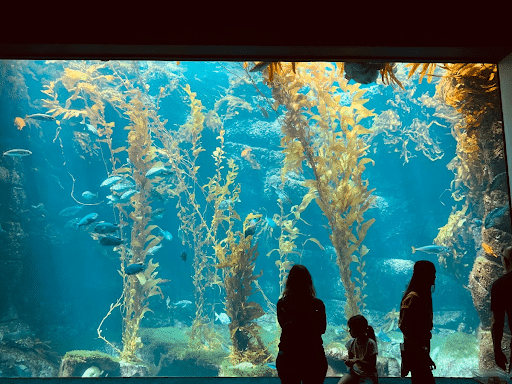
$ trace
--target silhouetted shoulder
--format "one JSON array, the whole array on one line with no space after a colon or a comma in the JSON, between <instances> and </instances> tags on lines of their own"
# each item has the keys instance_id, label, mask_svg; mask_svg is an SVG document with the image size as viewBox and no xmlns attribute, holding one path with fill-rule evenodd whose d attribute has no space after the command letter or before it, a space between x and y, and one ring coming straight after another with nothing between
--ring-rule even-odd
<instances>
[{"instance_id":1,"label":"silhouetted shoulder","mask_svg":"<svg viewBox=\"0 0 512 384\"><path fill-rule=\"evenodd\" d=\"M491 288L491 311L510 309L512 308L512 302L510 299L510 293L512 290L512 272L509 272L498 279L494 282Z\"/></svg>"}]
</instances>

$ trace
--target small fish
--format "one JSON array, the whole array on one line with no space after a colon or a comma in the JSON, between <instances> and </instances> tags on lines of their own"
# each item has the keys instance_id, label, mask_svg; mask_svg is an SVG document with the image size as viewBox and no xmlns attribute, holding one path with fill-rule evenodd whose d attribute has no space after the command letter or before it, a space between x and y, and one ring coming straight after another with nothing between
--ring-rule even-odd
<instances>
[{"instance_id":1,"label":"small fish","mask_svg":"<svg viewBox=\"0 0 512 384\"><path fill-rule=\"evenodd\" d=\"M82 210L83 209L83 205L78 205L74 206L65 208L59 212L59 215L62 216L72 216L76 214Z\"/></svg>"},{"instance_id":2,"label":"small fish","mask_svg":"<svg viewBox=\"0 0 512 384\"><path fill-rule=\"evenodd\" d=\"M483 242L481 245L482 245L482 247L486 253L495 257L498 258L498 256L494 251L491 246L486 243Z\"/></svg>"},{"instance_id":3,"label":"small fish","mask_svg":"<svg viewBox=\"0 0 512 384\"><path fill-rule=\"evenodd\" d=\"M225 313L217 314L215 311L215 321L217 321L221 322L221 323L226 325L231 323L231 321L228 315Z\"/></svg>"},{"instance_id":4,"label":"small fish","mask_svg":"<svg viewBox=\"0 0 512 384\"><path fill-rule=\"evenodd\" d=\"M188 300L180 300L180 301L173 303L172 304L173 307L179 307L183 308L187 307L187 306L192 304L192 302Z\"/></svg>"},{"instance_id":5,"label":"small fish","mask_svg":"<svg viewBox=\"0 0 512 384\"><path fill-rule=\"evenodd\" d=\"M125 201L129 199L129 198L137 193L140 193L136 190L132 189L123 193L120 198L121 201Z\"/></svg>"},{"instance_id":6,"label":"small fish","mask_svg":"<svg viewBox=\"0 0 512 384\"><path fill-rule=\"evenodd\" d=\"M171 308L170 303L171 299L170 301L170 297L167 297L166 301L166 305L168 309Z\"/></svg>"},{"instance_id":7,"label":"small fish","mask_svg":"<svg viewBox=\"0 0 512 384\"><path fill-rule=\"evenodd\" d=\"M100 370L99 368L95 366L92 366L88 368L82 375L83 378L95 377L99 377L105 371Z\"/></svg>"},{"instance_id":8,"label":"small fish","mask_svg":"<svg viewBox=\"0 0 512 384\"><path fill-rule=\"evenodd\" d=\"M161 219L163 216L164 211L165 213L165 208L160 208L153 210L151 213L151 218L157 219Z\"/></svg>"},{"instance_id":9,"label":"small fish","mask_svg":"<svg viewBox=\"0 0 512 384\"><path fill-rule=\"evenodd\" d=\"M180 258L185 262L187 259L187 255L186 251L182 251L181 255L180 253Z\"/></svg>"},{"instance_id":10,"label":"small fish","mask_svg":"<svg viewBox=\"0 0 512 384\"><path fill-rule=\"evenodd\" d=\"M164 239L169 240L167 241L172 241L173 239L173 237L171 233L167 231L165 231L160 228L159 229L160 235L164 237Z\"/></svg>"},{"instance_id":11,"label":"small fish","mask_svg":"<svg viewBox=\"0 0 512 384\"><path fill-rule=\"evenodd\" d=\"M105 186L109 186L119 181L124 179L123 177L116 175L109 177L101 183L101 187Z\"/></svg>"},{"instance_id":12,"label":"small fish","mask_svg":"<svg viewBox=\"0 0 512 384\"><path fill-rule=\"evenodd\" d=\"M96 136L99 136L99 134L97 130L93 125L89 124L85 124L86 127L88 131L92 133Z\"/></svg>"},{"instance_id":13,"label":"small fish","mask_svg":"<svg viewBox=\"0 0 512 384\"><path fill-rule=\"evenodd\" d=\"M266 224L272 228L277 228L277 224L275 222L272 218L265 217L265 220Z\"/></svg>"},{"instance_id":14,"label":"small fish","mask_svg":"<svg viewBox=\"0 0 512 384\"><path fill-rule=\"evenodd\" d=\"M112 236L105 236L100 239L100 244L106 246L116 246L120 245L124 243L124 241L116 237Z\"/></svg>"},{"instance_id":15,"label":"small fish","mask_svg":"<svg viewBox=\"0 0 512 384\"><path fill-rule=\"evenodd\" d=\"M53 116L45 114L35 113L37 114L28 115L27 114L26 119L32 119L44 121L53 121L57 120Z\"/></svg>"},{"instance_id":16,"label":"small fish","mask_svg":"<svg viewBox=\"0 0 512 384\"><path fill-rule=\"evenodd\" d=\"M119 192L123 192L130 189L134 189L135 187L136 186L132 183L128 182L121 182L114 184L111 188L112 191Z\"/></svg>"},{"instance_id":17,"label":"small fish","mask_svg":"<svg viewBox=\"0 0 512 384\"><path fill-rule=\"evenodd\" d=\"M82 197L86 199L87 200L91 200L95 198L98 198L98 193L95 194L89 191L86 191L82 193Z\"/></svg>"},{"instance_id":18,"label":"small fish","mask_svg":"<svg viewBox=\"0 0 512 384\"><path fill-rule=\"evenodd\" d=\"M259 63L255 65L252 69L249 70L249 72L261 72L268 67L271 63L272 62L259 62Z\"/></svg>"},{"instance_id":19,"label":"small fish","mask_svg":"<svg viewBox=\"0 0 512 384\"><path fill-rule=\"evenodd\" d=\"M107 198L109 200L107 204L112 205L112 204L116 204L121 202L119 197L115 195L108 195Z\"/></svg>"},{"instance_id":20,"label":"small fish","mask_svg":"<svg viewBox=\"0 0 512 384\"><path fill-rule=\"evenodd\" d=\"M476 219L476 217L473 221L474 224L478 226L481 226L483 223L483 221L479 219Z\"/></svg>"},{"instance_id":21,"label":"small fish","mask_svg":"<svg viewBox=\"0 0 512 384\"><path fill-rule=\"evenodd\" d=\"M114 224L107 222L102 222L95 225L94 232L102 234L113 233L119 230L119 226L118 224Z\"/></svg>"},{"instance_id":22,"label":"small fish","mask_svg":"<svg viewBox=\"0 0 512 384\"><path fill-rule=\"evenodd\" d=\"M411 248L412 248L412 253L414 253L417 251L419 251L432 254L439 254L448 253L451 251L448 247L436 245L427 245L429 246L425 246L417 248L416 249L413 245Z\"/></svg>"},{"instance_id":23,"label":"small fish","mask_svg":"<svg viewBox=\"0 0 512 384\"><path fill-rule=\"evenodd\" d=\"M152 168L146 172L145 177L148 178L159 176L165 176L172 175L174 172L171 170L164 167L155 167L153 168Z\"/></svg>"},{"instance_id":24,"label":"small fish","mask_svg":"<svg viewBox=\"0 0 512 384\"><path fill-rule=\"evenodd\" d=\"M80 220L77 225L77 228L88 225L95 221L98 217L99 215L96 213L91 213L87 215Z\"/></svg>"},{"instance_id":25,"label":"small fish","mask_svg":"<svg viewBox=\"0 0 512 384\"><path fill-rule=\"evenodd\" d=\"M154 253L158 251L158 250L163 247L162 246L161 244L154 246L149 249L146 254L147 255L154 255Z\"/></svg>"},{"instance_id":26,"label":"small fish","mask_svg":"<svg viewBox=\"0 0 512 384\"><path fill-rule=\"evenodd\" d=\"M32 154L32 152L28 150L24 149L12 149L3 153L3 156L20 157L22 157L27 156Z\"/></svg>"},{"instance_id":27,"label":"small fish","mask_svg":"<svg viewBox=\"0 0 512 384\"><path fill-rule=\"evenodd\" d=\"M381 329L380 329L376 336L381 340L385 342L390 342L392 341L386 333Z\"/></svg>"},{"instance_id":28,"label":"small fish","mask_svg":"<svg viewBox=\"0 0 512 384\"><path fill-rule=\"evenodd\" d=\"M270 363L266 363L266 367L267 366L272 369L276 370L277 369L276 364L275 362L268 362Z\"/></svg>"},{"instance_id":29,"label":"small fish","mask_svg":"<svg viewBox=\"0 0 512 384\"><path fill-rule=\"evenodd\" d=\"M131 264L126 267L125 268L125 273L128 275L133 275L142 272L146 269L146 267L143 262L137 262L139 263L135 263Z\"/></svg>"}]
</instances>

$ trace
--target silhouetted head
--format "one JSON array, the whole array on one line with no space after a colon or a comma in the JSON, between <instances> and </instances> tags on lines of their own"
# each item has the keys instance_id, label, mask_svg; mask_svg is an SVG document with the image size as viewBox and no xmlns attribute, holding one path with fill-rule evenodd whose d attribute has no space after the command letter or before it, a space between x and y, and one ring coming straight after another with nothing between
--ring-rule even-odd
<instances>
[{"instance_id":1,"label":"silhouetted head","mask_svg":"<svg viewBox=\"0 0 512 384\"><path fill-rule=\"evenodd\" d=\"M369 325L367 320L364 316L360 315L357 315L350 317L347 323L349 330L349 332L353 338L364 337L369 337L376 341L375 334L373 328Z\"/></svg>"},{"instance_id":2,"label":"silhouetted head","mask_svg":"<svg viewBox=\"0 0 512 384\"><path fill-rule=\"evenodd\" d=\"M414 263L413 274L410 281L404 296L410 292L410 291L414 291L418 293L422 293L427 291L430 292L431 288L435 284L436 272L435 266L432 262L425 260L421 260Z\"/></svg>"},{"instance_id":3,"label":"silhouetted head","mask_svg":"<svg viewBox=\"0 0 512 384\"><path fill-rule=\"evenodd\" d=\"M510 247L505 248L502 254L502 262L506 272L508 272L512 271L512 246L508 246Z\"/></svg>"},{"instance_id":4,"label":"silhouetted head","mask_svg":"<svg viewBox=\"0 0 512 384\"><path fill-rule=\"evenodd\" d=\"M316 297L316 293L315 289L313 285L312 278L308 270L305 266L298 264L294 264L289 273L286 282L285 289L283 293L283 297L298 298L305 298Z\"/></svg>"}]
</instances>

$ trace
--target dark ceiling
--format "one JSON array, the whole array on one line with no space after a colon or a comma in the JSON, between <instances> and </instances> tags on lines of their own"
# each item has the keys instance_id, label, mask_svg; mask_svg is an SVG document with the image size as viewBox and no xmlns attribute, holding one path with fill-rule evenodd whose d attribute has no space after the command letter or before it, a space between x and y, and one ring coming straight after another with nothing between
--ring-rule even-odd
<instances>
[{"instance_id":1,"label":"dark ceiling","mask_svg":"<svg viewBox=\"0 0 512 384\"><path fill-rule=\"evenodd\" d=\"M8 2L20 9L3 14L10 23L0 23L0 59L83 59L206 60L297 61L326 60L333 61L366 60L426 62L498 62L512 52L512 39L506 13L495 7L481 3L477 8L451 3L406 3L324 2L283 3L275 1L267 3L241 2L236 3L206 2L200 3L187 0L180 0L180 9L173 3L164 3L168 8L152 2L125 3L105 2L86 3L82 2L69 3L57 13L58 6L42 2L35 6L22 2Z\"/></svg>"}]
</instances>

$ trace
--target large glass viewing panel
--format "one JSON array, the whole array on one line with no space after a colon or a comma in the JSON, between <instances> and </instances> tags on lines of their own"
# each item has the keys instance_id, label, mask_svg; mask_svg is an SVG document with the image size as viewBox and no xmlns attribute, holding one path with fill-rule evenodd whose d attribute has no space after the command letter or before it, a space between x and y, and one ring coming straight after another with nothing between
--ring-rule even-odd
<instances>
[{"instance_id":1,"label":"large glass viewing panel","mask_svg":"<svg viewBox=\"0 0 512 384\"><path fill-rule=\"evenodd\" d=\"M332 377L346 373L347 318L361 312L377 333L379 376L399 376L402 334L398 328L400 302L416 260L428 260L436 264L431 355L436 364L435 377L472 377L478 369L493 368L489 291L494 280L502 274L501 253L511 240L509 194L497 71L494 64L446 64L285 62L1 61L0 254L0 377L66 376L277 376L275 364L281 330L276 317L276 306L291 266L302 263L310 270L317 295L326 305L327 329L322 338Z\"/></svg>"}]
</instances>

